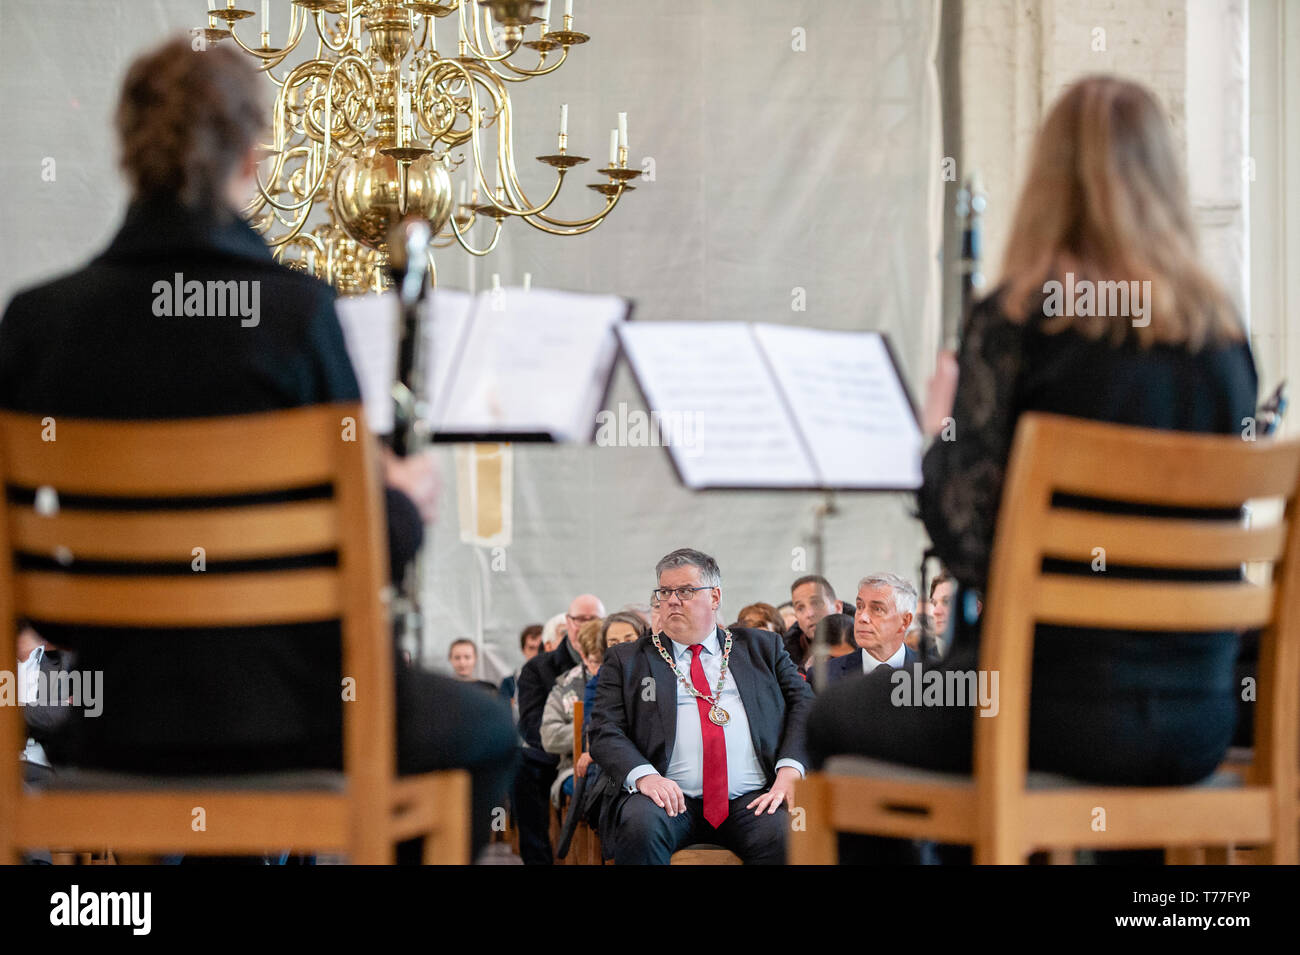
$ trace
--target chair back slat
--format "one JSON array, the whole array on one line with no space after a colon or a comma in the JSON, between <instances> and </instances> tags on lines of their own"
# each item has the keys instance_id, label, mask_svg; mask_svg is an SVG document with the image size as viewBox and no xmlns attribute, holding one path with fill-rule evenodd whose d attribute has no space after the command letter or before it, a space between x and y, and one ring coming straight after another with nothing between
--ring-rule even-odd
<instances>
[{"instance_id":1,"label":"chair back slat","mask_svg":"<svg viewBox=\"0 0 1300 955\"><path fill-rule=\"evenodd\" d=\"M64 508L46 516L30 506L13 507L10 512L10 533L13 549L29 555L55 557L61 554L72 560L192 563L198 555L194 549L201 547L204 562L259 559L328 552L338 548L338 532L334 505L328 501L309 500L236 507L153 511L145 513Z\"/></svg>"},{"instance_id":2,"label":"chair back slat","mask_svg":"<svg viewBox=\"0 0 1300 955\"><path fill-rule=\"evenodd\" d=\"M1222 521L1150 518L1053 509L1047 516L1042 536L1044 556L1092 564L1102 552L1108 564L1158 568L1188 568L1227 569L1244 563L1277 560L1282 556L1285 539L1285 525L1277 524L1249 528Z\"/></svg>"},{"instance_id":3,"label":"chair back slat","mask_svg":"<svg viewBox=\"0 0 1300 955\"><path fill-rule=\"evenodd\" d=\"M1033 616L1037 622L1051 625L1149 631L1222 631L1261 627L1269 622L1273 611L1274 587L1244 583L1204 583L1124 581L1044 573L1041 578L1033 604Z\"/></svg>"},{"instance_id":4,"label":"chair back slat","mask_svg":"<svg viewBox=\"0 0 1300 955\"><path fill-rule=\"evenodd\" d=\"M1050 486L1057 492L1141 503L1193 508L1236 507L1251 499L1285 497L1294 491L1298 464L1295 442L1247 441L1239 437L1148 430L1052 415L1034 415L1045 426L1040 440L1050 445L1052 458L1049 462Z\"/></svg>"},{"instance_id":5,"label":"chair back slat","mask_svg":"<svg viewBox=\"0 0 1300 955\"><path fill-rule=\"evenodd\" d=\"M322 622L340 618L339 575L333 568L258 573L173 575L167 576L102 576L44 571L18 572L15 576L15 611L21 616L50 623L84 626L162 628L241 626L266 626L304 622Z\"/></svg>"},{"instance_id":6,"label":"chair back slat","mask_svg":"<svg viewBox=\"0 0 1300 955\"><path fill-rule=\"evenodd\" d=\"M144 421L103 421L0 413L0 446L6 450L5 478L8 484L28 489L48 485L63 493L115 497L152 496L156 497L243 494L311 486L329 481L336 465L337 444L361 432L355 404L338 404L297 408L280 412L199 419ZM318 434L322 440L303 441L306 434ZM284 443L288 434L297 436L293 444Z\"/></svg>"}]
</instances>

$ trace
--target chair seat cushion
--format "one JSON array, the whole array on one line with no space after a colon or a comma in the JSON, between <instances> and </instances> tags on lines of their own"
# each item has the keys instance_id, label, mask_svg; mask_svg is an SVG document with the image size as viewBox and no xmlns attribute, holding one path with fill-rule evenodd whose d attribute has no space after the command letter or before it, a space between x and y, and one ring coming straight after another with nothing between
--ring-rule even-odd
<instances>
[{"instance_id":1,"label":"chair seat cushion","mask_svg":"<svg viewBox=\"0 0 1300 955\"><path fill-rule=\"evenodd\" d=\"M332 770L296 770L249 774L165 776L145 775L99 770L70 769L59 772L41 788L47 791L125 791L142 792L172 790L253 791L277 792L298 791L343 792L345 788L345 773Z\"/></svg>"},{"instance_id":2,"label":"chair seat cushion","mask_svg":"<svg viewBox=\"0 0 1300 955\"><path fill-rule=\"evenodd\" d=\"M827 760L824 770L828 774L871 778L899 782L952 787L970 787L974 782L970 775L938 771L859 756L837 756ZM1026 777L1026 789L1033 791L1056 790L1078 788L1097 788L1100 784L1086 782L1060 774L1030 770ZM1218 771L1194 785L1199 788L1229 788L1241 785L1241 779L1235 772Z\"/></svg>"}]
</instances>

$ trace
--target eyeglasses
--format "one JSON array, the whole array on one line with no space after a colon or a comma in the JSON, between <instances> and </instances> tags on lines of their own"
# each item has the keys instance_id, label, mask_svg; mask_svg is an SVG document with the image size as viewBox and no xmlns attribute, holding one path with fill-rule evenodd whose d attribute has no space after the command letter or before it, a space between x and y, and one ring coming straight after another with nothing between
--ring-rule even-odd
<instances>
[{"instance_id":1,"label":"eyeglasses","mask_svg":"<svg viewBox=\"0 0 1300 955\"><path fill-rule=\"evenodd\" d=\"M675 594L681 603L689 602L697 591L714 589L710 586L698 586L696 587L666 588L658 588L652 591L652 600L665 602Z\"/></svg>"},{"instance_id":2,"label":"eyeglasses","mask_svg":"<svg viewBox=\"0 0 1300 955\"><path fill-rule=\"evenodd\" d=\"M566 618L580 625L593 621L600 620L603 618L597 616L593 616L589 615L578 617L573 616L566 613Z\"/></svg>"}]
</instances>

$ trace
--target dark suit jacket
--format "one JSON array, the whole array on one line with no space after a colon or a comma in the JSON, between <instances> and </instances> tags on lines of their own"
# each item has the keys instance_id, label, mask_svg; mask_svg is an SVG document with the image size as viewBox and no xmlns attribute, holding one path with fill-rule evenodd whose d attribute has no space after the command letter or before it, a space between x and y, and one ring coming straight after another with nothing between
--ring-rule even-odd
<instances>
[{"instance_id":1,"label":"dark suit jacket","mask_svg":"<svg viewBox=\"0 0 1300 955\"><path fill-rule=\"evenodd\" d=\"M596 699L590 727L590 753L612 785L621 789L630 770L649 762L661 776L668 773L677 727L677 681L648 636L610 649L597 676ZM754 746L769 785L775 780L777 760L791 758L808 767L803 728L814 697L775 633L745 628L732 629L733 644L728 671L744 704ZM653 702L643 698L648 686L654 686Z\"/></svg>"},{"instance_id":2,"label":"dark suit jacket","mask_svg":"<svg viewBox=\"0 0 1300 955\"><path fill-rule=\"evenodd\" d=\"M850 676L862 674L862 665L861 648L852 653L846 654L827 661L827 683L833 683ZM906 669L921 661L919 654L906 645L902 668Z\"/></svg>"},{"instance_id":3,"label":"dark suit jacket","mask_svg":"<svg viewBox=\"0 0 1300 955\"><path fill-rule=\"evenodd\" d=\"M164 199L134 203L108 249L81 270L16 295L0 321L0 407L28 413L114 419L163 419L257 412L360 398L333 305L334 291L324 283L275 263L262 239L242 220L192 212ZM341 715L338 625L172 631L119 631L36 624L38 631L55 643L77 651L81 668L104 670L105 711L96 719L71 718L78 749L62 755L77 762L148 770L160 765L177 772L328 764L338 760ZM154 314L155 283L172 283L177 272L187 280L259 282L259 323L245 327L240 317L161 317Z\"/></svg>"},{"instance_id":4,"label":"dark suit jacket","mask_svg":"<svg viewBox=\"0 0 1300 955\"><path fill-rule=\"evenodd\" d=\"M39 664L41 675L36 701L23 705L23 715L29 736L42 744L51 743L67 725L72 709L65 700L50 699L49 693L53 686L53 679L57 674L70 672L74 665L73 655L65 651L46 649Z\"/></svg>"},{"instance_id":5,"label":"dark suit jacket","mask_svg":"<svg viewBox=\"0 0 1300 955\"><path fill-rule=\"evenodd\" d=\"M527 744L524 752L525 758L535 762L557 766L559 757L544 750L540 738L540 727L547 698L557 679L575 665L575 656L567 635L565 639L555 650L548 653L539 653L526 663L522 669L518 680L519 732Z\"/></svg>"}]
</instances>

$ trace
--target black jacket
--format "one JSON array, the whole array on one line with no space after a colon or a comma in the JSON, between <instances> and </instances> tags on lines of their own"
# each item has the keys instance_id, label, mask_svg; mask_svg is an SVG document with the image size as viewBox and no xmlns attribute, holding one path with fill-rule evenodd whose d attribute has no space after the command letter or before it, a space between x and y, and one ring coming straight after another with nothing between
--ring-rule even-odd
<instances>
[{"instance_id":1,"label":"black jacket","mask_svg":"<svg viewBox=\"0 0 1300 955\"><path fill-rule=\"evenodd\" d=\"M243 220L191 212L163 199L132 204L122 227L105 252L82 269L16 295L0 321L0 407L35 414L114 419L162 419L258 412L333 401L359 400L359 391L333 305L334 291L324 283L275 263L262 239ZM53 642L77 651L81 668L104 671L104 710L97 719L72 719L76 749L61 756L81 763L145 769L161 765L172 771L203 771L209 766L258 768L330 764L338 760L341 712L339 631L337 625L170 631L54 627L36 622L37 630ZM179 272L184 280L258 283L258 318L155 315L161 288L170 286Z\"/></svg>"},{"instance_id":2,"label":"black jacket","mask_svg":"<svg viewBox=\"0 0 1300 955\"><path fill-rule=\"evenodd\" d=\"M519 732L526 744L525 757L535 762L558 765L559 757L544 750L540 738L540 727L547 698L559 677L581 661L567 638L554 650L549 653L539 653L526 663L522 669L518 680Z\"/></svg>"},{"instance_id":3,"label":"black jacket","mask_svg":"<svg viewBox=\"0 0 1300 955\"><path fill-rule=\"evenodd\" d=\"M629 771L649 762L661 776L667 774L677 730L677 681L648 636L610 649L600 669L590 729L590 753L612 785L622 788ZM775 779L777 761L790 757L808 767L803 728L814 696L774 632L736 627L728 672L743 700L755 751L770 785ZM644 699L647 686L656 687L652 706Z\"/></svg>"},{"instance_id":4,"label":"black jacket","mask_svg":"<svg viewBox=\"0 0 1300 955\"><path fill-rule=\"evenodd\" d=\"M856 675L862 675L862 652L860 648L850 653L831 659L827 661L827 680L828 684ZM901 665L901 669L908 669L915 663L920 662L920 657L918 653L909 647L905 647L903 661ZM811 672L809 676L811 682L816 678ZM819 692L821 687L815 687Z\"/></svg>"}]
</instances>

